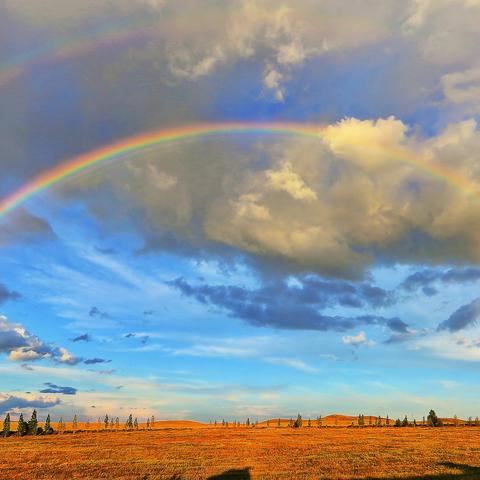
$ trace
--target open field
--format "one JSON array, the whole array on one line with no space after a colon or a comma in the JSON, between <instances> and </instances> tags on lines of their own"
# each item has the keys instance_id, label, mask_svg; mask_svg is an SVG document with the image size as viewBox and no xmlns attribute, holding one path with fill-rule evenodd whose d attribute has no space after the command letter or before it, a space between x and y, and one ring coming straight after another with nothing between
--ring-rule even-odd
<instances>
[{"instance_id":1,"label":"open field","mask_svg":"<svg viewBox=\"0 0 480 480\"><path fill-rule=\"evenodd\" d=\"M480 428L459 427L429 428L261 428L226 428L209 426L202 428L166 428L150 431L87 433L0 439L0 447L3 460L0 464L0 476L1 480L20 479L136 479L140 480L230 478L242 479L390 479L397 478L422 480L459 479L480 479Z\"/></svg>"}]
</instances>

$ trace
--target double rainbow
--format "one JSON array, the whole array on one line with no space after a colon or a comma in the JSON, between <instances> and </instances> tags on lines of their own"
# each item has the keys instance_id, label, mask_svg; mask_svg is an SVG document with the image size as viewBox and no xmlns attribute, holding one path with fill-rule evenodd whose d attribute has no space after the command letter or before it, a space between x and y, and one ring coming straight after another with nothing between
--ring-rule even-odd
<instances>
[{"instance_id":1,"label":"double rainbow","mask_svg":"<svg viewBox=\"0 0 480 480\"><path fill-rule=\"evenodd\" d=\"M244 134L257 134L292 135L322 139L325 129L316 125L300 123L267 123L245 122L230 122L226 123L205 123L160 130L141 134L123 139L114 143L94 150L65 161L54 167L42 173L5 198L0 201L0 219L35 195L80 173L87 172L99 165L122 160L129 156L162 144L190 139L221 135ZM445 181L468 194L476 197L480 197L480 190L471 181L454 171L443 165L427 161L404 148L385 147L385 155L392 160L404 162L414 166L420 170Z\"/></svg>"}]
</instances>

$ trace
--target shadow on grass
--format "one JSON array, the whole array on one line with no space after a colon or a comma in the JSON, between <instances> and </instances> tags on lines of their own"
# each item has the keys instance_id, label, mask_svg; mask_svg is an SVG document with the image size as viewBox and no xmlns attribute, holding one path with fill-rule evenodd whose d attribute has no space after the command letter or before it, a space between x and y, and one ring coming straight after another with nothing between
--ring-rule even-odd
<instances>
[{"instance_id":1,"label":"shadow on grass","mask_svg":"<svg viewBox=\"0 0 480 480\"><path fill-rule=\"evenodd\" d=\"M458 464L450 462L443 462L438 465L453 469L456 469L459 473L426 475L420 476L398 477L368 477L372 480L446 480L450 479L455 480L464 480L468 479L473 480L480 480L480 467L471 466L462 464Z\"/></svg>"},{"instance_id":2,"label":"shadow on grass","mask_svg":"<svg viewBox=\"0 0 480 480\"><path fill-rule=\"evenodd\" d=\"M250 467L242 469L232 469L224 472L218 475L210 476L205 480L251 480L250 471ZM182 480L182 476L177 474L170 478L170 480ZM141 480L148 480L148 478L144 478Z\"/></svg>"},{"instance_id":3,"label":"shadow on grass","mask_svg":"<svg viewBox=\"0 0 480 480\"><path fill-rule=\"evenodd\" d=\"M229 470L218 475L210 476L207 480L251 480L250 471L249 473L250 468L246 467L248 468L242 469L235 469Z\"/></svg>"}]
</instances>

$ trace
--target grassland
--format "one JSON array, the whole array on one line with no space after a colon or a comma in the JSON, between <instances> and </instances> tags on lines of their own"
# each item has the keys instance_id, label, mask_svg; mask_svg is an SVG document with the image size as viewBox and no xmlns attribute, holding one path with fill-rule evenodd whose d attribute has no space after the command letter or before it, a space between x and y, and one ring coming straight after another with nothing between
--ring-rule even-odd
<instances>
[{"instance_id":1,"label":"grassland","mask_svg":"<svg viewBox=\"0 0 480 480\"><path fill-rule=\"evenodd\" d=\"M388 479L398 478L423 480L458 479L480 479L480 428L471 427L415 428L314 428L239 427L177 426L149 431L90 432L47 436L0 439L0 449L3 460L0 464L0 476L1 480L20 479L136 479L140 480L177 479L235 478L239 480L256 479Z\"/></svg>"}]
</instances>

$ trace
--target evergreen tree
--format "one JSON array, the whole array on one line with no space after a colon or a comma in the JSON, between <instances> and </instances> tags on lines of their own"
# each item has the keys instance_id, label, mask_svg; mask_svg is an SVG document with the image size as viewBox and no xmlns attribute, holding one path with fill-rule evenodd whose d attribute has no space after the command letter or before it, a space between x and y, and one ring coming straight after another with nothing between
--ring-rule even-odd
<instances>
[{"instance_id":1,"label":"evergreen tree","mask_svg":"<svg viewBox=\"0 0 480 480\"><path fill-rule=\"evenodd\" d=\"M136 430L138 430L138 424L137 417L135 417L133 425Z\"/></svg>"},{"instance_id":2,"label":"evergreen tree","mask_svg":"<svg viewBox=\"0 0 480 480\"><path fill-rule=\"evenodd\" d=\"M248 417L246 421L246 426L249 427L250 425L250 420Z\"/></svg>"},{"instance_id":3,"label":"evergreen tree","mask_svg":"<svg viewBox=\"0 0 480 480\"><path fill-rule=\"evenodd\" d=\"M386 420L386 425L389 426L390 424L390 420L388 415L387 413Z\"/></svg>"},{"instance_id":4,"label":"evergreen tree","mask_svg":"<svg viewBox=\"0 0 480 480\"><path fill-rule=\"evenodd\" d=\"M31 416L31 419L29 420L27 429L28 431L28 435L37 435L38 427L37 413L34 409Z\"/></svg>"},{"instance_id":5,"label":"evergreen tree","mask_svg":"<svg viewBox=\"0 0 480 480\"><path fill-rule=\"evenodd\" d=\"M277 427L280 427L281 426L281 422L280 418L278 418L277 425Z\"/></svg>"},{"instance_id":6,"label":"evergreen tree","mask_svg":"<svg viewBox=\"0 0 480 480\"><path fill-rule=\"evenodd\" d=\"M23 414L20 414L17 424L17 434L18 436L22 436L26 435L28 430L28 426L26 422L24 421Z\"/></svg>"},{"instance_id":7,"label":"evergreen tree","mask_svg":"<svg viewBox=\"0 0 480 480\"><path fill-rule=\"evenodd\" d=\"M217 424L217 420L214 421L214 425L216 428Z\"/></svg>"},{"instance_id":8,"label":"evergreen tree","mask_svg":"<svg viewBox=\"0 0 480 480\"><path fill-rule=\"evenodd\" d=\"M322 425L322 418L320 414L317 418L317 427L321 427Z\"/></svg>"},{"instance_id":9,"label":"evergreen tree","mask_svg":"<svg viewBox=\"0 0 480 480\"><path fill-rule=\"evenodd\" d=\"M44 426L44 430L45 434L50 434L53 432L53 428L51 426L51 421L50 414L48 414L45 421Z\"/></svg>"},{"instance_id":10,"label":"evergreen tree","mask_svg":"<svg viewBox=\"0 0 480 480\"><path fill-rule=\"evenodd\" d=\"M472 418L473 417L469 416L468 421L468 426L472 426Z\"/></svg>"},{"instance_id":11,"label":"evergreen tree","mask_svg":"<svg viewBox=\"0 0 480 480\"><path fill-rule=\"evenodd\" d=\"M402 425L402 423L400 419L398 417L397 420L395 422L394 426L397 427L401 427Z\"/></svg>"},{"instance_id":12,"label":"evergreen tree","mask_svg":"<svg viewBox=\"0 0 480 480\"><path fill-rule=\"evenodd\" d=\"M10 415L11 414L7 413L5 419L3 423L2 435L5 437L8 437L10 432L10 423L11 425L10 419Z\"/></svg>"},{"instance_id":13,"label":"evergreen tree","mask_svg":"<svg viewBox=\"0 0 480 480\"><path fill-rule=\"evenodd\" d=\"M151 419L147 418L146 427L147 431L148 430L150 429L150 420Z\"/></svg>"},{"instance_id":14,"label":"evergreen tree","mask_svg":"<svg viewBox=\"0 0 480 480\"><path fill-rule=\"evenodd\" d=\"M58 429L60 433L64 433L65 429L65 424L63 420L63 417L60 417L58 424Z\"/></svg>"},{"instance_id":15,"label":"evergreen tree","mask_svg":"<svg viewBox=\"0 0 480 480\"><path fill-rule=\"evenodd\" d=\"M127 429L129 430L133 429L133 419L132 414L130 414L127 420L126 425Z\"/></svg>"},{"instance_id":16,"label":"evergreen tree","mask_svg":"<svg viewBox=\"0 0 480 480\"><path fill-rule=\"evenodd\" d=\"M440 422L434 410L430 410L430 411L427 417L427 421L429 426L433 426L435 427L440 426Z\"/></svg>"},{"instance_id":17,"label":"evergreen tree","mask_svg":"<svg viewBox=\"0 0 480 480\"><path fill-rule=\"evenodd\" d=\"M408 425L408 421L407 416L405 416L402 422L402 427L407 427Z\"/></svg>"},{"instance_id":18,"label":"evergreen tree","mask_svg":"<svg viewBox=\"0 0 480 480\"><path fill-rule=\"evenodd\" d=\"M75 414L72 421L72 429L75 433L77 430L78 426L78 422L77 415Z\"/></svg>"},{"instance_id":19,"label":"evergreen tree","mask_svg":"<svg viewBox=\"0 0 480 480\"><path fill-rule=\"evenodd\" d=\"M309 417L308 422L308 427L311 427L311 420Z\"/></svg>"},{"instance_id":20,"label":"evergreen tree","mask_svg":"<svg viewBox=\"0 0 480 480\"><path fill-rule=\"evenodd\" d=\"M154 426L155 422L155 418L152 414L151 419L151 427L154 428L155 424Z\"/></svg>"},{"instance_id":21,"label":"evergreen tree","mask_svg":"<svg viewBox=\"0 0 480 480\"><path fill-rule=\"evenodd\" d=\"M108 414L106 414L104 420L104 428L107 429L108 429L109 425L109 419Z\"/></svg>"},{"instance_id":22,"label":"evergreen tree","mask_svg":"<svg viewBox=\"0 0 480 480\"><path fill-rule=\"evenodd\" d=\"M297 417L296 422L295 420L294 426L295 428L299 428L302 427L302 418L300 414L298 414Z\"/></svg>"}]
</instances>

